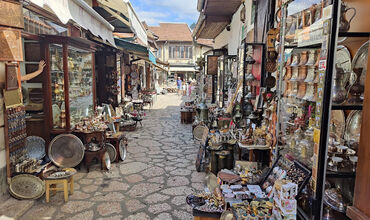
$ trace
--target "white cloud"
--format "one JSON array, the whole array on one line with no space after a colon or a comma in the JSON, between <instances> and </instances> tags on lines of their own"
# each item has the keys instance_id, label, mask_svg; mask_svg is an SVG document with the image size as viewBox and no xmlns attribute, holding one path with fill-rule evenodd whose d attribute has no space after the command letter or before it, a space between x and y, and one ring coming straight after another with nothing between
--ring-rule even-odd
<instances>
[{"instance_id":1,"label":"white cloud","mask_svg":"<svg viewBox=\"0 0 370 220\"><path fill-rule=\"evenodd\" d=\"M141 5L135 9L141 21L146 21L150 25L158 25L159 22L169 22L180 21L185 22L189 20L194 20L194 22L197 20L199 13L196 8L197 6L197 0L132 0L131 2L135 1L137 3L134 5ZM136 4L140 2L142 4Z\"/></svg>"}]
</instances>

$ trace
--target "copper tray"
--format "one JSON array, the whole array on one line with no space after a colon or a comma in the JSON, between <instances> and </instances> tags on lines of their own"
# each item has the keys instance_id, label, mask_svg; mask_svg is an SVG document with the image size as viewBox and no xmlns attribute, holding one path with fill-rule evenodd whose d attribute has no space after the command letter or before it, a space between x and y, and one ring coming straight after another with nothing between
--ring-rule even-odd
<instances>
[{"instance_id":1,"label":"copper tray","mask_svg":"<svg viewBox=\"0 0 370 220\"><path fill-rule=\"evenodd\" d=\"M83 159L85 150L84 151L84 146L81 140L76 136L72 134L62 134L57 136L50 142L49 146L48 155L50 159L56 166L64 168L77 166Z\"/></svg>"}]
</instances>

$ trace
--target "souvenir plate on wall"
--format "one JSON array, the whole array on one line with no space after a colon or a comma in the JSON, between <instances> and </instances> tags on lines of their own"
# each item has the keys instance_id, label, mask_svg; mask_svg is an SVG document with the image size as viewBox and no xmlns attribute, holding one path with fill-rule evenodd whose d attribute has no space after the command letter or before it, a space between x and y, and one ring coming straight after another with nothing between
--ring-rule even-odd
<instances>
[{"instance_id":1,"label":"souvenir plate on wall","mask_svg":"<svg viewBox=\"0 0 370 220\"><path fill-rule=\"evenodd\" d=\"M48 155L50 159L53 163L59 167L64 167L62 168L70 167L74 167L78 165L82 160L84 156L84 146L82 142L79 138L72 134L62 134L57 136L50 142L49 146Z\"/></svg>"},{"instance_id":2,"label":"souvenir plate on wall","mask_svg":"<svg viewBox=\"0 0 370 220\"><path fill-rule=\"evenodd\" d=\"M111 161L115 161L117 156L117 152L115 147L111 144L110 143L106 143L105 146L110 157L110 158Z\"/></svg>"},{"instance_id":3,"label":"souvenir plate on wall","mask_svg":"<svg viewBox=\"0 0 370 220\"><path fill-rule=\"evenodd\" d=\"M11 182L9 187L9 191L12 196L18 199L35 199L39 198L44 194L45 190L45 185L43 181L39 178L35 176L27 174L23 174L15 176L11 180Z\"/></svg>"},{"instance_id":4,"label":"souvenir plate on wall","mask_svg":"<svg viewBox=\"0 0 370 220\"><path fill-rule=\"evenodd\" d=\"M45 141L43 138L36 136L28 136L26 139L26 149L27 153L26 154L28 158L33 159L39 160L43 158L45 155Z\"/></svg>"}]
</instances>

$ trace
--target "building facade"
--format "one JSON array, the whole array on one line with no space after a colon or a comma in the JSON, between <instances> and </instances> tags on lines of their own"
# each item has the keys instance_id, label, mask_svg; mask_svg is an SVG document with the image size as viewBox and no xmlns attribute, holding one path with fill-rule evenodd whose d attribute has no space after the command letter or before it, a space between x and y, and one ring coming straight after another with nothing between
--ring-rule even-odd
<instances>
[{"instance_id":1,"label":"building facade","mask_svg":"<svg viewBox=\"0 0 370 220\"><path fill-rule=\"evenodd\" d=\"M156 57L164 61L169 63L169 78L179 77L183 80L195 79L195 75L198 71L195 64L198 57L202 56L203 53L213 48L213 40L200 39L199 42L194 42L192 37L192 33L190 29L186 23L160 23L160 26L150 26L149 30L153 32L158 38L157 40L158 48L156 52Z\"/></svg>"}]
</instances>

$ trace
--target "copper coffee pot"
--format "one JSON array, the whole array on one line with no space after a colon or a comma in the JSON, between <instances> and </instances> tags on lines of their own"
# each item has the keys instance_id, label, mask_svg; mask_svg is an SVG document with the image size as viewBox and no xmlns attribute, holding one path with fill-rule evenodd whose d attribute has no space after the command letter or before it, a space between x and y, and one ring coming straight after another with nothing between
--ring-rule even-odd
<instances>
[{"instance_id":1,"label":"copper coffee pot","mask_svg":"<svg viewBox=\"0 0 370 220\"><path fill-rule=\"evenodd\" d=\"M348 8L347 5L346 5L342 3L341 6L341 13L340 22L339 31L342 32L347 32L350 28L350 24L353 18L355 17L356 13L356 9L354 8ZM346 14L349 10L353 10L353 14L349 21L346 18Z\"/></svg>"}]
</instances>

